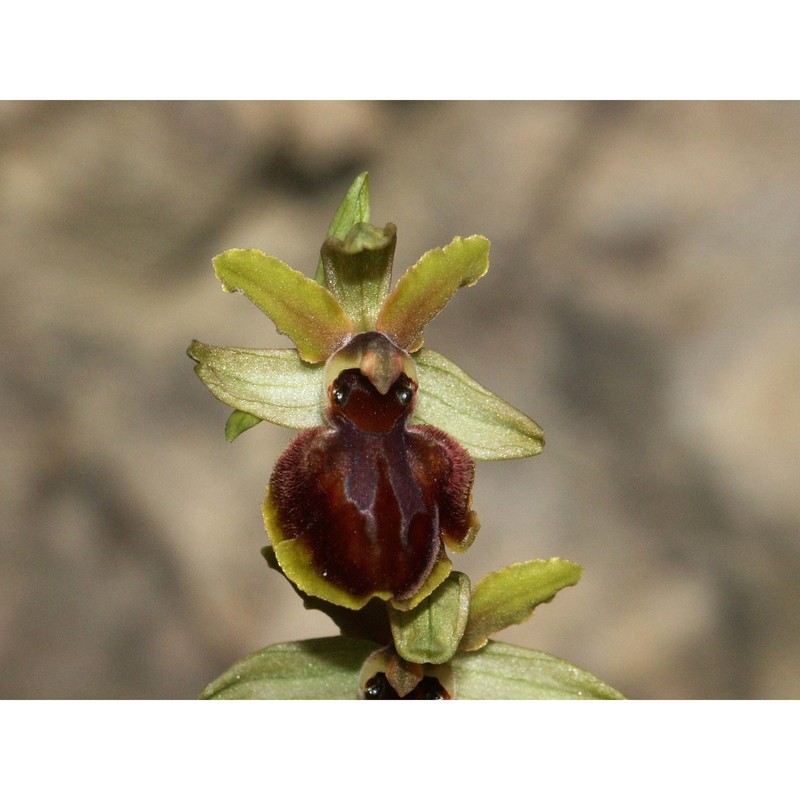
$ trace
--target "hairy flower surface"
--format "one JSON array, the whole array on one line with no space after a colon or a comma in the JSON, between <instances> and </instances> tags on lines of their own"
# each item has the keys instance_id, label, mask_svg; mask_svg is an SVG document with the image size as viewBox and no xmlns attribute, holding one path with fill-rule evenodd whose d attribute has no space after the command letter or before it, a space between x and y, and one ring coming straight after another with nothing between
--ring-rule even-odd
<instances>
[{"instance_id":1,"label":"hairy flower surface","mask_svg":"<svg viewBox=\"0 0 800 800\"><path fill-rule=\"evenodd\" d=\"M474 381L445 357L423 347L423 330L460 287L473 285L488 269L489 242L482 236L458 237L445 247L429 251L390 288L397 229L391 224L379 229L370 225L367 175L357 178L335 217L321 251L321 263L315 281L257 250L229 250L214 259L215 271L225 291L245 293L297 346L291 350L259 350L215 347L194 341L189 349L199 377L216 397L234 408L225 431L229 439L264 419L302 431L276 462L263 508L266 529L282 570L303 592L355 610L378 596L400 609L414 608L446 579L452 568L443 545L458 551L469 547L480 525L470 506L475 459L517 458L537 454L543 446L542 432L536 423Z\"/></svg>"}]
</instances>

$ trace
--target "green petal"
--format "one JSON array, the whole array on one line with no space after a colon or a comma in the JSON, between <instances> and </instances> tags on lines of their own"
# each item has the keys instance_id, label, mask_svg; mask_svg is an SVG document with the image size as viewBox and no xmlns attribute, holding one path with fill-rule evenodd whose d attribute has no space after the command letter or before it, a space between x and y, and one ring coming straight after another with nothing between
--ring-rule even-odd
<instances>
[{"instance_id":1,"label":"green petal","mask_svg":"<svg viewBox=\"0 0 800 800\"><path fill-rule=\"evenodd\" d=\"M310 365L301 360L295 350L253 350L234 348L222 348L204 344L194 340L187 353L197 362L196 373L215 397L236 409L287 427L299 429L321 425L323 421L320 411L324 365Z\"/></svg>"},{"instance_id":2,"label":"green petal","mask_svg":"<svg viewBox=\"0 0 800 800\"><path fill-rule=\"evenodd\" d=\"M374 643L340 637L331 637L305 641L276 644L253 653L235 664L205 688L199 699L358 699L359 677L362 665L375 648Z\"/></svg>"},{"instance_id":3,"label":"green petal","mask_svg":"<svg viewBox=\"0 0 800 800\"><path fill-rule=\"evenodd\" d=\"M453 572L434 592L410 611L401 611L389 608L389 616L396 652L405 660L414 663L441 664L451 659L457 650L467 623L470 605L470 583L467 576L459 572Z\"/></svg>"},{"instance_id":4,"label":"green petal","mask_svg":"<svg viewBox=\"0 0 800 800\"><path fill-rule=\"evenodd\" d=\"M410 352L417 350L423 343L422 330L439 312L459 288L473 285L488 269L489 240L481 236L472 236L465 239L457 237L447 246L429 251L401 277L395 288L386 300L378 318L376 329L389 335L398 346Z\"/></svg>"},{"instance_id":5,"label":"green petal","mask_svg":"<svg viewBox=\"0 0 800 800\"><path fill-rule=\"evenodd\" d=\"M452 662L457 699L617 699L624 699L623 695L593 675L569 663L540 652L497 642L490 642L484 649L469 653L457 653Z\"/></svg>"},{"instance_id":6,"label":"green petal","mask_svg":"<svg viewBox=\"0 0 800 800\"><path fill-rule=\"evenodd\" d=\"M553 558L514 564L487 575L478 582L471 597L469 618L460 646L461 650L473 650L484 646L491 636L509 626L523 622L531 616L536 606L551 600L560 589L577 584L583 569L578 565L563 559Z\"/></svg>"},{"instance_id":7,"label":"green petal","mask_svg":"<svg viewBox=\"0 0 800 800\"><path fill-rule=\"evenodd\" d=\"M484 460L520 458L538 454L544 446L544 437L541 428L524 414L479 384L445 357L431 350L422 349L414 357L419 379L417 402L413 416L414 421L426 423L445 431L459 441L475 459Z\"/></svg>"},{"instance_id":8,"label":"green petal","mask_svg":"<svg viewBox=\"0 0 800 800\"><path fill-rule=\"evenodd\" d=\"M353 324L342 307L329 291L279 260L254 249L231 249L213 258L214 269L225 291L243 293L260 309L271 318L280 332L290 337L295 343L302 358L313 363L325 360L352 332Z\"/></svg>"},{"instance_id":9,"label":"green petal","mask_svg":"<svg viewBox=\"0 0 800 800\"><path fill-rule=\"evenodd\" d=\"M336 212L328 228L326 237L334 237L343 240L357 222L370 222L370 193L368 175L366 171L357 176L351 185ZM325 285L325 278L322 258L320 258L315 276L315 280L321 285Z\"/></svg>"},{"instance_id":10,"label":"green petal","mask_svg":"<svg viewBox=\"0 0 800 800\"><path fill-rule=\"evenodd\" d=\"M340 238L327 238L321 250L326 286L339 301L354 323L357 331L369 331L374 329L381 307L389 292L392 264L396 243L396 227L390 223L383 230L364 223L356 223L342 242Z\"/></svg>"}]
</instances>

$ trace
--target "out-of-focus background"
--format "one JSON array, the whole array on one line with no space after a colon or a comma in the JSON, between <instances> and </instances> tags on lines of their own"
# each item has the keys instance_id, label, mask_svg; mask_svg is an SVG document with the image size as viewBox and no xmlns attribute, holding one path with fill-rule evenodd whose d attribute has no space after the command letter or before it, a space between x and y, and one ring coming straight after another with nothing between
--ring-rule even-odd
<instances>
[{"instance_id":1,"label":"out-of-focus background","mask_svg":"<svg viewBox=\"0 0 800 800\"><path fill-rule=\"evenodd\" d=\"M563 555L586 567L581 583L499 638L566 657L636 698L799 698L800 682L800 103L0 103L0 442L0 696L7 698L189 698L240 656L273 642L335 633L320 613L306 611L287 583L263 563L260 503L272 464L295 433L264 423L228 445L222 431L228 411L201 386L184 351L190 340L254 347L292 346L246 298L223 294L209 263L225 247L258 247L311 274L331 215L355 174L370 170L374 223L399 226L396 273L456 235L485 234L492 242L490 272L476 287L460 292L426 332L427 343L540 422L548 445L535 460L479 464L474 497L484 527L469 553L453 561L474 578L514 561Z\"/></svg>"}]
</instances>

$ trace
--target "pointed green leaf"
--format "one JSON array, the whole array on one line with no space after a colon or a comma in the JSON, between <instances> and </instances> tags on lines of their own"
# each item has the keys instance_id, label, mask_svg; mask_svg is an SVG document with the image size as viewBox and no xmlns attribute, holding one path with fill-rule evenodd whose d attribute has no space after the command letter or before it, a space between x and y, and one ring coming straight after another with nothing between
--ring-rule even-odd
<instances>
[{"instance_id":1,"label":"pointed green leaf","mask_svg":"<svg viewBox=\"0 0 800 800\"><path fill-rule=\"evenodd\" d=\"M197 363L195 372L215 397L236 409L287 427L299 429L324 424L321 413L322 385L324 365L310 365L302 361L295 350L252 350L236 348L219 348L194 340L187 352Z\"/></svg>"},{"instance_id":2,"label":"pointed green leaf","mask_svg":"<svg viewBox=\"0 0 800 800\"><path fill-rule=\"evenodd\" d=\"M439 664L450 660L456 652L467 622L470 603L470 583L467 576L459 572L452 572L448 578L430 595L409 612L389 608L389 616L395 647L399 656L409 662Z\"/></svg>"},{"instance_id":3,"label":"pointed green leaf","mask_svg":"<svg viewBox=\"0 0 800 800\"><path fill-rule=\"evenodd\" d=\"M359 677L361 666L375 648L374 643L340 637L332 637L305 641L276 644L253 653L235 664L205 688L199 699L357 699L359 695Z\"/></svg>"},{"instance_id":4,"label":"pointed green leaf","mask_svg":"<svg viewBox=\"0 0 800 800\"><path fill-rule=\"evenodd\" d=\"M260 309L272 319L278 330L294 341L302 358L313 363L325 360L347 337L353 330L353 324L340 304L327 289L293 269L283 262L256 249L231 249L215 257L213 261L215 272L225 291L243 293Z\"/></svg>"},{"instance_id":5,"label":"pointed green leaf","mask_svg":"<svg viewBox=\"0 0 800 800\"><path fill-rule=\"evenodd\" d=\"M261 418L244 411L238 410L234 410L230 415L225 426L225 437L228 442L232 442L242 433L263 421Z\"/></svg>"},{"instance_id":6,"label":"pointed green leaf","mask_svg":"<svg viewBox=\"0 0 800 800\"><path fill-rule=\"evenodd\" d=\"M484 648L475 652L457 654L452 661L457 699L573 699L577 700L598 699L620 700L625 698L622 694L593 675L569 663L541 652L492 641Z\"/></svg>"},{"instance_id":7,"label":"pointed green leaf","mask_svg":"<svg viewBox=\"0 0 800 800\"><path fill-rule=\"evenodd\" d=\"M473 650L484 646L491 636L509 626L523 622L532 615L536 606L550 601L560 589L577 584L582 572L582 567L564 559L554 558L547 560L537 560L514 564L487 575L478 582L471 597L469 619L460 646L461 650Z\"/></svg>"},{"instance_id":8,"label":"pointed green leaf","mask_svg":"<svg viewBox=\"0 0 800 800\"><path fill-rule=\"evenodd\" d=\"M343 240L355 224L361 222L368 223L370 219L370 195L368 173L364 172L357 176L351 185L336 212L328 228L326 237L334 237ZM321 285L325 285L325 278L322 258L320 258L315 276L315 280Z\"/></svg>"},{"instance_id":9,"label":"pointed green leaf","mask_svg":"<svg viewBox=\"0 0 800 800\"><path fill-rule=\"evenodd\" d=\"M413 417L414 421L426 423L445 431L458 440L476 460L485 460L521 458L538 454L544 445L544 437L541 428L524 414L482 386L445 357L429 349L423 349L414 355L419 379L418 397Z\"/></svg>"},{"instance_id":10,"label":"pointed green leaf","mask_svg":"<svg viewBox=\"0 0 800 800\"><path fill-rule=\"evenodd\" d=\"M382 305L389 292L392 264L396 243L396 227L390 223L383 229L374 227L366 223L356 223L344 239L331 237L326 240L321 250L326 286L342 305L348 315L355 322L355 330L361 332L374 329Z\"/></svg>"},{"instance_id":11,"label":"pointed green leaf","mask_svg":"<svg viewBox=\"0 0 800 800\"><path fill-rule=\"evenodd\" d=\"M398 346L410 352L419 349L423 341L422 330L439 312L459 288L473 285L488 269L489 240L482 236L472 236L467 238L456 237L449 245L429 251L401 277L393 291L387 298L378 318L377 329L389 335Z\"/></svg>"}]
</instances>

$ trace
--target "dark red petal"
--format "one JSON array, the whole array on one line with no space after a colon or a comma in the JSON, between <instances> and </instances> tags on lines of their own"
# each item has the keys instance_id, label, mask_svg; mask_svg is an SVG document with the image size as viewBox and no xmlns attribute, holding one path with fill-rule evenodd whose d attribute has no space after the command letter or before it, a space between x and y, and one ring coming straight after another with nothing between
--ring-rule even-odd
<instances>
[{"instance_id":1,"label":"dark red petal","mask_svg":"<svg viewBox=\"0 0 800 800\"><path fill-rule=\"evenodd\" d=\"M354 598L367 598L376 593L389 593L394 600L413 599L440 560L446 559L441 538L457 549L467 548L478 526L469 506L475 466L466 451L443 431L426 425L406 427L410 405L405 393L411 385L403 375L386 395L382 395L356 370L344 372L331 389L344 389L331 411L332 427L310 429L299 435L278 460L270 482L270 496L282 539L298 540L310 555L314 573Z\"/></svg>"},{"instance_id":2,"label":"dark red petal","mask_svg":"<svg viewBox=\"0 0 800 800\"><path fill-rule=\"evenodd\" d=\"M288 538L301 540L308 546L319 575L353 596L362 597L388 590L394 598L405 599L413 596L430 573L440 555L441 545L438 533L438 508L424 502L424 496L411 471L401 441L402 429L394 437L382 436L349 435L338 429L312 429L301 434L280 458L271 477L271 493L283 535Z\"/></svg>"}]
</instances>

